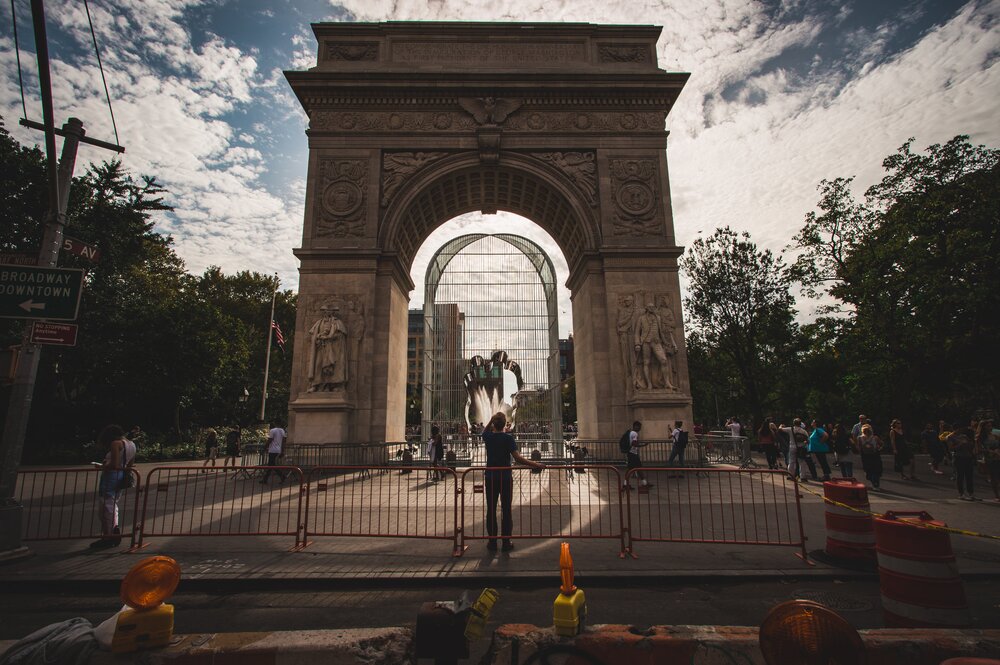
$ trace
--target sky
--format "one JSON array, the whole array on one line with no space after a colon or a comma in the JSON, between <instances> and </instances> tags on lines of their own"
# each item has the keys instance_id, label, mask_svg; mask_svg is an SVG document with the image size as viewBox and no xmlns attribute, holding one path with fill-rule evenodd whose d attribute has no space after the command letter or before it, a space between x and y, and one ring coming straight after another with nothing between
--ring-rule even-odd
<instances>
[{"instance_id":1,"label":"sky","mask_svg":"<svg viewBox=\"0 0 1000 665\"><path fill-rule=\"evenodd\" d=\"M864 0L835 2L828 0L624 0L341 0L89 0L126 166L135 174L153 175L165 188L174 211L157 217L157 230L174 238L176 250L193 274L215 264L227 271L277 272L285 288L297 289L297 262L291 250L301 244L307 154L306 119L281 72L314 66L317 49L309 23L327 21L440 20L536 21L647 24L664 26L657 50L661 69L692 74L667 120L669 166L676 237L682 246L722 225L749 232L758 244L778 252L788 244L818 199L817 185L824 178L855 175L858 194L881 177L881 160L912 136L918 149L967 133L974 143L1000 147L1000 0ZM114 142L115 137L82 1L47 0L46 10L57 124L72 116L82 118L89 136ZM561 284L567 277L566 263L551 237L531 222L502 212L494 216L472 214L446 223L431 235L414 261L412 305L421 304L423 275L431 255L446 241L464 232L507 232L524 234L551 252ZM0 29L0 113L8 130L24 144L44 143L40 133L16 125L22 114L10 8L5 2ZM14 0L28 117L41 121L29 0ZM105 150L83 146L76 168L113 157ZM561 333L570 332L568 291L560 289Z\"/></svg>"}]
</instances>

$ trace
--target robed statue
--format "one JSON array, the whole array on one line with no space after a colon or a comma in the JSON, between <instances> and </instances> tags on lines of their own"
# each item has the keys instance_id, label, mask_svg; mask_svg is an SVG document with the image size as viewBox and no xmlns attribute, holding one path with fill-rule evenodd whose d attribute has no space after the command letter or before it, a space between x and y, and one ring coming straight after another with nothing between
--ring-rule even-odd
<instances>
[{"instance_id":1,"label":"robed statue","mask_svg":"<svg viewBox=\"0 0 1000 665\"><path fill-rule=\"evenodd\" d=\"M321 316L309 329L310 341L307 377L311 383L308 392L328 392L344 388L348 380L348 349L347 338L348 332L345 324L338 316L339 308L324 305L320 308Z\"/></svg>"}]
</instances>

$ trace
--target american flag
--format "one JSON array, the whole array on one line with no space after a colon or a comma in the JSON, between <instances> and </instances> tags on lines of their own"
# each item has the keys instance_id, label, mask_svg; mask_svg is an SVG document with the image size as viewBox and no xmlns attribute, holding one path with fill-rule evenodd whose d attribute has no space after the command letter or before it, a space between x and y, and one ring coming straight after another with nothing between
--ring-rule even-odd
<instances>
[{"instance_id":1,"label":"american flag","mask_svg":"<svg viewBox=\"0 0 1000 665\"><path fill-rule=\"evenodd\" d=\"M272 320L271 326L274 331L275 338L283 353L285 343L285 339L279 325L276 321Z\"/></svg>"}]
</instances>

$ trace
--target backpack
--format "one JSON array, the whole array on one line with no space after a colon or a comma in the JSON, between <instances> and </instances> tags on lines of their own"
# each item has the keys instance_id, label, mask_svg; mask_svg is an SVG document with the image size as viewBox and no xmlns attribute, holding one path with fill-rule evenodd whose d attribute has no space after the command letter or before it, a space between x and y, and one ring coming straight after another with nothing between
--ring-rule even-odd
<instances>
[{"instance_id":1,"label":"backpack","mask_svg":"<svg viewBox=\"0 0 1000 665\"><path fill-rule=\"evenodd\" d=\"M630 436L632 431L633 430L629 429L622 435L619 441L619 448L622 453L628 453L631 448L631 438Z\"/></svg>"},{"instance_id":2,"label":"backpack","mask_svg":"<svg viewBox=\"0 0 1000 665\"><path fill-rule=\"evenodd\" d=\"M792 432L796 448L806 446L808 442L808 436L799 431L797 431L793 428Z\"/></svg>"},{"instance_id":3,"label":"backpack","mask_svg":"<svg viewBox=\"0 0 1000 665\"><path fill-rule=\"evenodd\" d=\"M685 447L688 443L688 432L683 430L678 433L677 442L677 447Z\"/></svg>"}]
</instances>

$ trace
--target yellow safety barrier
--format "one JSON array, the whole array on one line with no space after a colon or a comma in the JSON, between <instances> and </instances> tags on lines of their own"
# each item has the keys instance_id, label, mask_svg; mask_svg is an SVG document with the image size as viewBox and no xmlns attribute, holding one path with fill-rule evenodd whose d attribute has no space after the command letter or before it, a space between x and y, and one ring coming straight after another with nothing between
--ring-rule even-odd
<instances>
[{"instance_id":1,"label":"yellow safety barrier","mask_svg":"<svg viewBox=\"0 0 1000 665\"><path fill-rule=\"evenodd\" d=\"M938 526L919 521L908 521L908 523L923 528L957 534L996 540L1000 540L1000 536L982 533L949 527ZM830 499L806 486L802 483L798 483L798 488L821 499L826 503L833 505L855 512L881 518L884 514L864 510Z\"/></svg>"}]
</instances>

